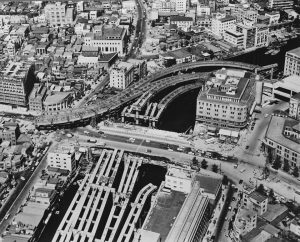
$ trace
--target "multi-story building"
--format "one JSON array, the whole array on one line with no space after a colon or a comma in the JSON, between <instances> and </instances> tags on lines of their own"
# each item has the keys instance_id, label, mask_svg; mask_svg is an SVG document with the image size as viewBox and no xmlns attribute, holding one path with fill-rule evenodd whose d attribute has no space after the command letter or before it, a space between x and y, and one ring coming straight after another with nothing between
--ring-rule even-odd
<instances>
[{"instance_id":1,"label":"multi-story building","mask_svg":"<svg viewBox=\"0 0 300 242\"><path fill-rule=\"evenodd\" d=\"M210 15L211 11L210 7L207 5L200 4L198 1L197 6L197 10L196 8L197 14L197 16L205 16Z\"/></svg>"},{"instance_id":2,"label":"multi-story building","mask_svg":"<svg viewBox=\"0 0 300 242\"><path fill-rule=\"evenodd\" d=\"M187 9L187 0L171 0L175 2L175 11L179 13L185 13Z\"/></svg>"},{"instance_id":3,"label":"multi-story building","mask_svg":"<svg viewBox=\"0 0 300 242\"><path fill-rule=\"evenodd\" d=\"M43 103L45 111L57 111L62 110L68 108L73 98L72 93L70 92L56 92L46 97Z\"/></svg>"},{"instance_id":4,"label":"multi-story building","mask_svg":"<svg viewBox=\"0 0 300 242\"><path fill-rule=\"evenodd\" d=\"M5 141L9 141L11 145L15 145L17 144L17 140L20 135L20 132L19 125L16 123L7 122L3 124L3 128L0 128L0 140Z\"/></svg>"},{"instance_id":5,"label":"multi-story building","mask_svg":"<svg viewBox=\"0 0 300 242\"><path fill-rule=\"evenodd\" d=\"M279 157L282 162L288 162L292 170L295 166L300 167L300 122L297 120L281 117L276 116L272 116L270 121L263 141L264 143L264 149L267 154L271 154L272 158Z\"/></svg>"},{"instance_id":6,"label":"multi-story building","mask_svg":"<svg viewBox=\"0 0 300 242\"><path fill-rule=\"evenodd\" d=\"M147 73L147 61L145 60L133 59L129 59L128 62L134 65L134 80L136 81L141 79L142 78L146 77Z\"/></svg>"},{"instance_id":7,"label":"multi-story building","mask_svg":"<svg viewBox=\"0 0 300 242\"><path fill-rule=\"evenodd\" d=\"M290 98L289 109L289 115L290 117L295 119L300 120L300 93L299 93L297 94L296 94Z\"/></svg>"},{"instance_id":8,"label":"multi-story building","mask_svg":"<svg viewBox=\"0 0 300 242\"><path fill-rule=\"evenodd\" d=\"M280 13L278 12L269 12L264 14L266 15L264 16L269 17L269 25L271 25L278 24L280 17Z\"/></svg>"},{"instance_id":9,"label":"multi-story building","mask_svg":"<svg viewBox=\"0 0 300 242\"><path fill-rule=\"evenodd\" d=\"M236 30L244 35L244 39L243 44L244 49L249 49L267 46L269 42L269 29L267 25L260 24L256 24L255 25L253 21L245 21L242 23L238 23L236 26Z\"/></svg>"},{"instance_id":10,"label":"multi-story building","mask_svg":"<svg viewBox=\"0 0 300 242\"><path fill-rule=\"evenodd\" d=\"M171 16L170 19L170 24L176 24L178 28L180 28L184 30L188 30L193 24L193 18L189 17L181 16L177 15L175 16Z\"/></svg>"},{"instance_id":11,"label":"multi-story building","mask_svg":"<svg viewBox=\"0 0 300 242\"><path fill-rule=\"evenodd\" d=\"M255 24L257 21L258 16L258 12L257 10L247 9L246 9L241 6L242 7L237 8L236 12L232 15L236 16L237 20L237 22L240 22L244 20L245 19L253 21Z\"/></svg>"},{"instance_id":12,"label":"multi-story building","mask_svg":"<svg viewBox=\"0 0 300 242\"><path fill-rule=\"evenodd\" d=\"M200 91L197 99L196 122L204 123L211 126L221 127L242 128L247 125L248 118L254 108L255 102L255 95L256 81L259 78L255 74L242 71L221 69L216 74L216 78L212 78L208 85Z\"/></svg>"},{"instance_id":13,"label":"multi-story building","mask_svg":"<svg viewBox=\"0 0 300 242\"><path fill-rule=\"evenodd\" d=\"M243 48L244 37L243 33L237 32L237 31L233 29L228 29L230 30L225 30L224 35L224 40L238 48Z\"/></svg>"},{"instance_id":14,"label":"multi-story building","mask_svg":"<svg viewBox=\"0 0 300 242\"><path fill-rule=\"evenodd\" d=\"M300 76L300 47L297 48L286 52L285 57L284 75L290 76L291 75L295 75Z\"/></svg>"},{"instance_id":15,"label":"multi-story building","mask_svg":"<svg viewBox=\"0 0 300 242\"><path fill-rule=\"evenodd\" d=\"M267 210L268 201L268 197L265 196L255 191L248 192L245 190L243 194L242 206L246 207L259 215L260 215L264 214Z\"/></svg>"},{"instance_id":16,"label":"multi-story building","mask_svg":"<svg viewBox=\"0 0 300 242\"><path fill-rule=\"evenodd\" d=\"M132 64L124 62L120 62L113 67L110 73L110 84L109 82L110 87L115 87L120 89L124 89L133 82L134 78L134 68Z\"/></svg>"},{"instance_id":17,"label":"multi-story building","mask_svg":"<svg viewBox=\"0 0 300 242\"><path fill-rule=\"evenodd\" d=\"M57 26L72 25L74 22L75 16L74 5L70 5L65 3L60 2L56 2L54 3L50 3L46 5L44 11L45 9L46 18L50 25L55 27Z\"/></svg>"},{"instance_id":18,"label":"multi-story building","mask_svg":"<svg viewBox=\"0 0 300 242\"><path fill-rule=\"evenodd\" d=\"M233 29L235 25L236 21L236 19L235 18L231 16L227 16L225 17L222 15L218 15L212 18L212 23L211 27L212 29L212 33L219 36L223 36L225 31L231 29Z\"/></svg>"},{"instance_id":19,"label":"multi-story building","mask_svg":"<svg viewBox=\"0 0 300 242\"><path fill-rule=\"evenodd\" d=\"M240 207L236 215L233 225L233 231L234 241L240 241L241 236L245 235L246 234L255 228L256 228L257 224L257 213L256 213L250 209L242 207Z\"/></svg>"},{"instance_id":20,"label":"multi-story building","mask_svg":"<svg viewBox=\"0 0 300 242\"><path fill-rule=\"evenodd\" d=\"M59 145L55 145L52 149L49 150L47 158L47 162L49 167L62 169L67 170L71 172L75 171L76 167L75 152L73 148Z\"/></svg>"},{"instance_id":21,"label":"multi-story building","mask_svg":"<svg viewBox=\"0 0 300 242\"><path fill-rule=\"evenodd\" d=\"M88 33L84 38L84 44L90 46L99 47L101 52L106 54L108 53L112 53L116 52L120 55L123 56L125 55L125 51L127 40L127 32L125 28L115 27L117 26L110 27L106 27L102 26L101 30L97 33Z\"/></svg>"},{"instance_id":22,"label":"multi-story building","mask_svg":"<svg viewBox=\"0 0 300 242\"><path fill-rule=\"evenodd\" d=\"M0 103L8 104L15 106L27 106L28 102L28 97L33 87L35 80L34 69L35 69L33 64L22 62L9 62L4 70L1 71L0 86Z\"/></svg>"},{"instance_id":23,"label":"multi-story building","mask_svg":"<svg viewBox=\"0 0 300 242\"><path fill-rule=\"evenodd\" d=\"M170 166L169 168L168 166L168 171L165 176L165 187L169 188L173 190L186 193L190 193L192 188L193 182L193 174L191 171L191 170L186 169L178 168L174 166Z\"/></svg>"},{"instance_id":24,"label":"multi-story building","mask_svg":"<svg viewBox=\"0 0 300 242\"><path fill-rule=\"evenodd\" d=\"M280 10L291 9L293 8L294 2L293 0L269 0L268 2L268 6L272 9Z\"/></svg>"},{"instance_id":25,"label":"multi-story building","mask_svg":"<svg viewBox=\"0 0 300 242\"><path fill-rule=\"evenodd\" d=\"M43 110L43 103L45 99L47 94L47 90L46 86L42 83L36 83L33 88L30 94L29 99L29 110L38 112L42 112Z\"/></svg>"}]
</instances>

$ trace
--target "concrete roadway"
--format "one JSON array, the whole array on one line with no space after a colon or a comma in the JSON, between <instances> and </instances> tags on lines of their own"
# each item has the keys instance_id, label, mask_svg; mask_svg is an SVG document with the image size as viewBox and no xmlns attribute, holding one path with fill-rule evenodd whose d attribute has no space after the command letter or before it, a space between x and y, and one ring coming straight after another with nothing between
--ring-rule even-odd
<instances>
[{"instance_id":1,"label":"concrete roadway","mask_svg":"<svg viewBox=\"0 0 300 242\"><path fill-rule=\"evenodd\" d=\"M47 152L42 158L39 164L33 172L28 175L29 176L24 178L27 179L22 183L22 188L19 190L16 189L15 194L16 192L15 196L11 196L9 200L7 202L8 206L5 207L5 211L1 210L0 215L0 234L3 235L4 231L5 231L7 226L9 225L21 206L24 202L32 188L34 184L37 180L42 170L46 168L47 164ZM5 214L10 214L10 215L8 219L4 219Z\"/></svg>"}]
</instances>

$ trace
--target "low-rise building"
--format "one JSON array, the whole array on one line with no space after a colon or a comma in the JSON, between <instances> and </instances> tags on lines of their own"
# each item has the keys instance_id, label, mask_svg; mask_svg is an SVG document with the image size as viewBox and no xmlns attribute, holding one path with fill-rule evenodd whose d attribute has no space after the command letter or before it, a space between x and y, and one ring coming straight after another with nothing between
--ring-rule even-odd
<instances>
[{"instance_id":1,"label":"low-rise building","mask_svg":"<svg viewBox=\"0 0 300 242\"><path fill-rule=\"evenodd\" d=\"M252 210L259 215L260 215L264 214L267 210L268 201L268 197L265 196L255 191L253 191L249 193L246 191L244 191L243 196L242 204L247 208Z\"/></svg>"},{"instance_id":2,"label":"low-rise building","mask_svg":"<svg viewBox=\"0 0 300 242\"><path fill-rule=\"evenodd\" d=\"M299 219L294 219L290 224L290 228L289 228L291 232L298 236L300 236L300 223Z\"/></svg>"},{"instance_id":3,"label":"low-rise building","mask_svg":"<svg viewBox=\"0 0 300 242\"><path fill-rule=\"evenodd\" d=\"M225 30L224 35L224 40L238 48L243 48L244 37L243 33L237 32L237 31L233 29L228 29L230 30Z\"/></svg>"},{"instance_id":4,"label":"low-rise building","mask_svg":"<svg viewBox=\"0 0 300 242\"><path fill-rule=\"evenodd\" d=\"M178 168L174 166L169 166L168 169L168 171L165 176L165 187L169 188L173 190L186 193L190 193L191 189L192 189L193 179L193 174L191 171L191 170L186 169Z\"/></svg>"},{"instance_id":5,"label":"low-rise building","mask_svg":"<svg viewBox=\"0 0 300 242\"><path fill-rule=\"evenodd\" d=\"M68 107L72 100L72 94L69 92L57 92L57 93L47 96L43 104L44 104L44 107L45 111L56 111L68 108Z\"/></svg>"},{"instance_id":6,"label":"low-rise building","mask_svg":"<svg viewBox=\"0 0 300 242\"><path fill-rule=\"evenodd\" d=\"M119 63L115 65L112 69L110 73L110 84L109 82L110 87L116 87L114 88L124 89L133 82L134 78L134 68L132 64L125 62L119 62Z\"/></svg>"},{"instance_id":7,"label":"low-rise building","mask_svg":"<svg viewBox=\"0 0 300 242\"><path fill-rule=\"evenodd\" d=\"M267 154L271 154L275 158L276 156L280 158L280 160L284 162L288 162L292 170L295 166L300 167L300 138L299 121L293 119L275 116L272 116L270 121L263 141L264 143L264 149Z\"/></svg>"},{"instance_id":8,"label":"low-rise building","mask_svg":"<svg viewBox=\"0 0 300 242\"><path fill-rule=\"evenodd\" d=\"M275 98L289 102L291 98L292 97L297 94L300 93L300 84L299 86L300 80L300 76L294 75L292 75L285 78L280 81L273 84L272 97Z\"/></svg>"},{"instance_id":9,"label":"low-rise building","mask_svg":"<svg viewBox=\"0 0 300 242\"><path fill-rule=\"evenodd\" d=\"M186 63L191 62L195 62L196 60L196 56L184 49L179 49L177 50L171 51L162 54L158 57L166 63L168 61L173 60L174 64Z\"/></svg>"},{"instance_id":10,"label":"low-rise building","mask_svg":"<svg viewBox=\"0 0 300 242\"><path fill-rule=\"evenodd\" d=\"M29 110L38 112L42 112L43 110L43 103L45 100L47 94L47 90L46 86L42 83L37 83L33 85L35 86L34 87L31 92L29 98Z\"/></svg>"},{"instance_id":11,"label":"low-rise building","mask_svg":"<svg viewBox=\"0 0 300 242\"><path fill-rule=\"evenodd\" d=\"M233 225L233 234L236 240L239 241L240 241L241 236L242 236L254 229L257 225L257 213L250 209L242 207L240 207L236 215Z\"/></svg>"},{"instance_id":12,"label":"low-rise building","mask_svg":"<svg viewBox=\"0 0 300 242\"><path fill-rule=\"evenodd\" d=\"M242 128L246 126L248 121L249 116L253 111L255 104L255 95L256 81L259 77L254 74L243 71L231 70L222 69L216 72L216 78L213 78L208 82L206 87L200 91L197 99L196 118L196 122L204 123L210 126L236 128Z\"/></svg>"},{"instance_id":13,"label":"low-rise building","mask_svg":"<svg viewBox=\"0 0 300 242\"><path fill-rule=\"evenodd\" d=\"M75 152L73 148L59 145L55 146L49 150L47 157L47 162L49 167L62 169L70 171L72 173L76 168Z\"/></svg>"},{"instance_id":14,"label":"low-rise building","mask_svg":"<svg viewBox=\"0 0 300 242\"><path fill-rule=\"evenodd\" d=\"M185 30L188 30L193 24L193 18L189 17L181 16L177 15L175 16L171 16L170 19L170 24L176 24L178 28Z\"/></svg>"}]
</instances>

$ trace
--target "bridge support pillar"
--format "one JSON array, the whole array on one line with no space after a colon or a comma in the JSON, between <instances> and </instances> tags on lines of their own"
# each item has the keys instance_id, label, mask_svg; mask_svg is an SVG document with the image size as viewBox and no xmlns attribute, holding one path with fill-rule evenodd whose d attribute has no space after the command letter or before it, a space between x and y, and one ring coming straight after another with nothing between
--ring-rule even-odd
<instances>
[{"instance_id":1,"label":"bridge support pillar","mask_svg":"<svg viewBox=\"0 0 300 242\"><path fill-rule=\"evenodd\" d=\"M152 127L155 128L156 126L156 122L154 121L152 121Z\"/></svg>"},{"instance_id":2,"label":"bridge support pillar","mask_svg":"<svg viewBox=\"0 0 300 242\"><path fill-rule=\"evenodd\" d=\"M273 79L274 69L272 66L270 74L270 79L272 80Z\"/></svg>"},{"instance_id":3,"label":"bridge support pillar","mask_svg":"<svg viewBox=\"0 0 300 242\"><path fill-rule=\"evenodd\" d=\"M256 67L255 69L255 74L259 73L258 72L258 69Z\"/></svg>"},{"instance_id":4,"label":"bridge support pillar","mask_svg":"<svg viewBox=\"0 0 300 242\"><path fill-rule=\"evenodd\" d=\"M125 117L123 115L121 118L121 122L124 123L125 121Z\"/></svg>"},{"instance_id":5,"label":"bridge support pillar","mask_svg":"<svg viewBox=\"0 0 300 242\"><path fill-rule=\"evenodd\" d=\"M140 124L139 123L139 119L137 117L135 121L136 125Z\"/></svg>"}]
</instances>

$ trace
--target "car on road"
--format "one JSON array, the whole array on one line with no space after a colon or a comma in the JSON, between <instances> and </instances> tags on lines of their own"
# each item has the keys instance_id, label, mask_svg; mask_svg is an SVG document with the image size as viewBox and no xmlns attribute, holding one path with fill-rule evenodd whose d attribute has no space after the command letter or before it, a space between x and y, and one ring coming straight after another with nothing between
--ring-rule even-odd
<instances>
[{"instance_id":1,"label":"car on road","mask_svg":"<svg viewBox=\"0 0 300 242\"><path fill-rule=\"evenodd\" d=\"M4 218L4 219L8 219L10 215L10 214L7 213Z\"/></svg>"}]
</instances>

